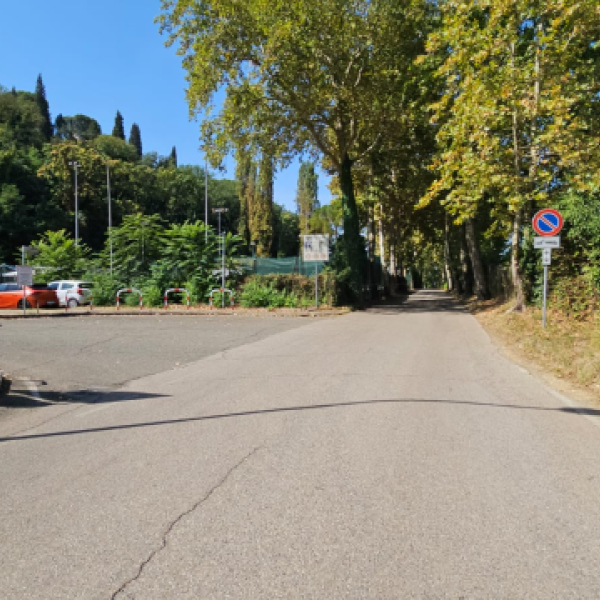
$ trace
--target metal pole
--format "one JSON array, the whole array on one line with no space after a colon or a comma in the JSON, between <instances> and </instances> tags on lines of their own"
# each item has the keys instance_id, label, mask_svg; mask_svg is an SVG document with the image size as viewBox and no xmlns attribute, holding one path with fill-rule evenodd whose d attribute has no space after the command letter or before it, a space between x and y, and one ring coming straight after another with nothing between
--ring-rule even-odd
<instances>
[{"instance_id":1,"label":"metal pole","mask_svg":"<svg viewBox=\"0 0 600 600\"><path fill-rule=\"evenodd\" d=\"M26 294L25 285L22 285L23 293L23 297L22 301L23 307L23 311L24 317L26 314ZM25 263L25 248L26 248L23 244L22 249L22 264L24 267Z\"/></svg>"},{"instance_id":2,"label":"metal pole","mask_svg":"<svg viewBox=\"0 0 600 600\"><path fill-rule=\"evenodd\" d=\"M208 168L207 157L205 153L205 244L209 243L208 242L208 203ZM220 216L219 219L220 221Z\"/></svg>"},{"instance_id":3,"label":"metal pole","mask_svg":"<svg viewBox=\"0 0 600 600\"><path fill-rule=\"evenodd\" d=\"M75 172L75 245L78 246L78 187L78 166L79 166L76 162L74 166Z\"/></svg>"},{"instance_id":4,"label":"metal pole","mask_svg":"<svg viewBox=\"0 0 600 600\"><path fill-rule=\"evenodd\" d=\"M221 212L219 212L219 235L221 236L222 250L222 282L221 286L222 290L222 308L224 308L224 299L225 279L225 236L221 234Z\"/></svg>"},{"instance_id":5,"label":"metal pole","mask_svg":"<svg viewBox=\"0 0 600 600\"><path fill-rule=\"evenodd\" d=\"M318 263L315 263L315 292L316 308L318 309L319 304L318 289Z\"/></svg>"},{"instance_id":6,"label":"metal pole","mask_svg":"<svg viewBox=\"0 0 600 600\"><path fill-rule=\"evenodd\" d=\"M548 275L548 266L544 266L544 271L543 294L543 328L546 329L547 311L547 297Z\"/></svg>"},{"instance_id":7,"label":"metal pole","mask_svg":"<svg viewBox=\"0 0 600 600\"><path fill-rule=\"evenodd\" d=\"M111 277L113 274L113 254L112 231L112 223L111 200L111 195L110 178L109 167L108 163L106 164L107 178L108 207L108 226L109 236L110 258L110 269Z\"/></svg>"}]
</instances>

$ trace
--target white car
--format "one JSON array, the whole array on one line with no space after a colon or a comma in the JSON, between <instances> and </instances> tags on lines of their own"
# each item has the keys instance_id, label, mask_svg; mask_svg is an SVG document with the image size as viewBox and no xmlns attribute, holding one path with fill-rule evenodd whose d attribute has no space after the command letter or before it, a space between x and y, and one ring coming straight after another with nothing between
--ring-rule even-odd
<instances>
[{"instance_id":1,"label":"white car","mask_svg":"<svg viewBox=\"0 0 600 600\"><path fill-rule=\"evenodd\" d=\"M55 290L60 306L67 306L70 308L74 308L80 305L90 304L92 293L91 289L93 285L92 283L78 280L63 280L48 283L48 289Z\"/></svg>"}]
</instances>

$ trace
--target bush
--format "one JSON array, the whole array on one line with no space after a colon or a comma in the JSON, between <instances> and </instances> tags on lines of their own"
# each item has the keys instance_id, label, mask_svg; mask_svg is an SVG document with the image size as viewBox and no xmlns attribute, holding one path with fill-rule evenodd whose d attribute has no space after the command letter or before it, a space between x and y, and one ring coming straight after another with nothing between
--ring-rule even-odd
<instances>
[{"instance_id":1,"label":"bush","mask_svg":"<svg viewBox=\"0 0 600 600\"><path fill-rule=\"evenodd\" d=\"M267 307L271 308L288 307L292 308L299 307L307 308L315 305L315 282L314 278L293 274L252 275L243 286L240 296L240 305L247 307ZM338 296L337 280L334 273L326 271L319 275L319 304L334 305Z\"/></svg>"}]
</instances>

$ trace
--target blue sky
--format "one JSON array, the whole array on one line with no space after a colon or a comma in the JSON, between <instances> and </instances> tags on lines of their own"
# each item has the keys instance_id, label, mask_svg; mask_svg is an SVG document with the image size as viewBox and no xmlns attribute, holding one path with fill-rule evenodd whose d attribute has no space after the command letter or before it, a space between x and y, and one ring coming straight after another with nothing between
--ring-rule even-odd
<instances>
[{"instance_id":1,"label":"blue sky","mask_svg":"<svg viewBox=\"0 0 600 600\"><path fill-rule=\"evenodd\" d=\"M180 59L172 48L167 49L154 21L160 6L159 0L105 0L101 2L86 2L71 0L23 0L19 2L3 2L0 14L0 86L33 91L38 73L42 74L53 120L59 112L64 115L87 114L99 122L104 133L111 133L116 111L120 110L124 117L127 135L133 122L137 122L141 129L144 150L167 154L176 145L180 164L203 164L203 157L199 150L199 124L189 120L184 94L186 84ZM289 169L277 174L275 185L275 201L294 211L298 168L298 160ZM326 174L319 174L319 200L323 205L330 200ZM233 177L235 165L232 158L227 158L225 175L214 175Z\"/></svg>"}]
</instances>

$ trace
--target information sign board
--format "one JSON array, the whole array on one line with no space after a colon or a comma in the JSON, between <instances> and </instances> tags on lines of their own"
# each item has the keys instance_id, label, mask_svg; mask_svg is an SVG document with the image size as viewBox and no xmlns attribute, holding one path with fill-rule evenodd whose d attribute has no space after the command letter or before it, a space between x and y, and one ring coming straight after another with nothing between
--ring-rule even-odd
<instances>
[{"instance_id":1,"label":"information sign board","mask_svg":"<svg viewBox=\"0 0 600 600\"><path fill-rule=\"evenodd\" d=\"M33 267L29 266L16 266L17 276L17 284L23 286L31 286L33 283Z\"/></svg>"},{"instance_id":2,"label":"information sign board","mask_svg":"<svg viewBox=\"0 0 600 600\"><path fill-rule=\"evenodd\" d=\"M329 261L329 235L303 235L303 259L305 262L318 261Z\"/></svg>"}]
</instances>

